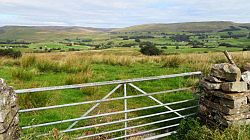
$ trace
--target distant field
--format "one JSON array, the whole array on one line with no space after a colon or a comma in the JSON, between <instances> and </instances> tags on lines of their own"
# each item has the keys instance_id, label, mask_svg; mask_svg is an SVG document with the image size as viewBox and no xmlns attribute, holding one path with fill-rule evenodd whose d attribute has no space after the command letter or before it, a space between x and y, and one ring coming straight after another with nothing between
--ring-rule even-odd
<instances>
[{"instance_id":1,"label":"distant field","mask_svg":"<svg viewBox=\"0 0 250 140\"><path fill-rule=\"evenodd\" d=\"M178 48L177 50L175 46L170 46L168 47L166 48L168 49L164 49L164 53L169 54L174 54L189 53L202 53L217 52L221 52L226 50L232 52L238 51L242 51L242 48L232 47L231 48L225 47L209 48L191 48L187 46L180 46L179 50Z\"/></svg>"},{"instance_id":2,"label":"distant field","mask_svg":"<svg viewBox=\"0 0 250 140\"><path fill-rule=\"evenodd\" d=\"M250 39L242 38L238 39L227 39L220 42L224 42L229 43L233 45L237 46L241 47L240 46L244 47L245 46L250 46Z\"/></svg>"},{"instance_id":3,"label":"distant field","mask_svg":"<svg viewBox=\"0 0 250 140\"><path fill-rule=\"evenodd\" d=\"M48 47L46 48L54 49L61 48L62 50L66 50L66 51L70 48L80 49L81 50L88 49L91 47L80 45L72 46L68 46L64 44L58 43L53 43L49 42L47 43L35 43L30 45L29 44L30 48L35 49L39 49L40 47L44 48Z\"/></svg>"},{"instance_id":4,"label":"distant field","mask_svg":"<svg viewBox=\"0 0 250 140\"><path fill-rule=\"evenodd\" d=\"M195 53L200 53L217 52L225 50L234 51L250 50L250 31L248 28L249 24L244 24L229 22L216 21L212 22L195 22L187 23L165 24L155 24L141 25L118 29L103 29L79 27L53 27L39 26L41 27L30 26L32 27L24 26L12 26L0 27L0 48L13 48L13 45L22 45L22 43L26 44L29 48L17 47L13 49L20 50L23 52L33 52L37 53L52 52L76 51L87 50L99 50L117 48L126 48L137 51L139 50L139 45L143 42L151 42L157 47L163 50L164 54Z\"/></svg>"}]
</instances>

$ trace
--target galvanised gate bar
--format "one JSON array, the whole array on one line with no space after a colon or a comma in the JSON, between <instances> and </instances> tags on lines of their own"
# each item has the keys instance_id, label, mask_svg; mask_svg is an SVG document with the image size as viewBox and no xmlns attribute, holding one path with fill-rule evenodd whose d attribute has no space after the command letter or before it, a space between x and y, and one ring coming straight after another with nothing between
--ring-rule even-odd
<instances>
[{"instance_id":1,"label":"galvanised gate bar","mask_svg":"<svg viewBox=\"0 0 250 140\"><path fill-rule=\"evenodd\" d=\"M93 104L93 106L91 107L81 116L77 118L67 119L63 120L37 124L24 126L20 126L22 130L48 126L53 125L65 123L71 123L66 130L59 130L59 133L65 133L77 131L81 130L83 131L87 129L115 124L123 123L123 128L112 130L105 131L92 134L84 135L73 138L74 139L91 139L95 137L109 134L119 132L123 132L118 137L106 138L109 139L125 139L136 136L144 136L143 139L155 139L165 137L177 132L171 128L175 128L180 124L177 123L147 130L134 133L128 133L128 130L167 122L179 120L189 116L195 115L195 112L190 114L183 115L179 112L187 110L196 109L198 104L182 108L176 109L172 109L170 105L176 105L189 102L191 101L195 101L195 99L191 99L178 101L174 102L164 103L152 96L155 95L164 94L189 90L194 87L185 87L181 88L148 93L133 84L133 83L138 82L157 80L164 79L180 77L188 77L195 76L199 78L202 73L198 71L199 72L193 72L177 74L159 76L139 78L131 79L100 82L89 83L72 85L58 86L39 88L25 89L15 90L16 94L29 94L37 92L71 89L76 89L89 87L113 85L118 85L101 99L97 100L88 101L73 103L58 105L42 107L26 109L19 110L18 113L24 113L45 110L67 107L89 104ZM99 105L105 102L117 101L122 99L124 103L124 110L94 115L89 115L92 111L96 109ZM117 114L124 114L124 117L118 120L103 123L99 123L75 128L76 124L82 120L86 120L101 117L116 115ZM157 104L152 106L142 107L140 108L128 109L128 100L134 98L140 99L140 97L148 97ZM162 115L171 114L171 113L175 114L175 117L165 119L137 125L131 126L128 125L128 122L136 120L145 119L150 119L150 117L158 116ZM164 107L166 111L155 113L139 116L129 118L128 113L146 110L159 108L160 107ZM123 97L109 98L111 95L121 87L123 87ZM128 86L140 92L142 94L128 96L127 91ZM36 135L38 137L42 137L50 135L48 133ZM173 130L171 131L161 131L163 130Z\"/></svg>"}]
</instances>

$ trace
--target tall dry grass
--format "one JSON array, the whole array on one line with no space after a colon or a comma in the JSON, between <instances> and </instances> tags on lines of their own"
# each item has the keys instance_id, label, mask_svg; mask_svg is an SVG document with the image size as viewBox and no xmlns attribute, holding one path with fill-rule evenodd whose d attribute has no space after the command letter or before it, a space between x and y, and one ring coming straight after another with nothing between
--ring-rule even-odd
<instances>
[{"instance_id":1,"label":"tall dry grass","mask_svg":"<svg viewBox=\"0 0 250 140\"><path fill-rule=\"evenodd\" d=\"M28 70L21 68L12 68L11 71L11 75L13 79L24 80L28 81L32 79L32 77L38 75L38 71L35 69Z\"/></svg>"},{"instance_id":2,"label":"tall dry grass","mask_svg":"<svg viewBox=\"0 0 250 140\"><path fill-rule=\"evenodd\" d=\"M65 57L63 57L59 55L47 55L49 54L43 55L39 55L27 54L19 60L21 67L27 69L33 67L37 68L40 72L57 72L76 73L88 71L90 70L90 66L89 62L84 59L78 58L77 57L77 56L72 55Z\"/></svg>"},{"instance_id":3,"label":"tall dry grass","mask_svg":"<svg viewBox=\"0 0 250 140\"><path fill-rule=\"evenodd\" d=\"M92 71L90 70L82 72L80 72L75 74L71 74L66 77L65 82L66 85L77 84L85 83L89 82L90 78L92 78Z\"/></svg>"},{"instance_id":4,"label":"tall dry grass","mask_svg":"<svg viewBox=\"0 0 250 140\"><path fill-rule=\"evenodd\" d=\"M123 66L135 66L136 64L155 63L160 63L163 67L176 68L181 67L189 70L190 71L201 71L207 74L212 64L217 63L223 63L227 61L223 53L215 53L193 54L167 55L155 56L146 56L135 53L121 54L123 53L114 53L110 52L108 53L104 51L88 51L84 52L78 52L46 53L33 55L31 54L26 54L18 60L6 59L1 58L1 65L10 65L8 66L20 65L24 68L35 67L41 72L48 72L46 71L59 72L73 73L75 74L83 72L87 72L91 71L91 64L101 64ZM240 68L247 62L250 62L250 52L233 52L232 55L235 61Z\"/></svg>"},{"instance_id":5,"label":"tall dry grass","mask_svg":"<svg viewBox=\"0 0 250 140\"><path fill-rule=\"evenodd\" d=\"M27 55L23 56L20 60L20 63L22 67L27 68L32 66L36 64L37 63L37 59L35 55Z\"/></svg>"},{"instance_id":6,"label":"tall dry grass","mask_svg":"<svg viewBox=\"0 0 250 140\"><path fill-rule=\"evenodd\" d=\"M15 66L19 66L20 65L20 61L17 59L10 58L4 57L0 57L0 66L11 66L9 67Z\"/></svg>"}]
</instances>

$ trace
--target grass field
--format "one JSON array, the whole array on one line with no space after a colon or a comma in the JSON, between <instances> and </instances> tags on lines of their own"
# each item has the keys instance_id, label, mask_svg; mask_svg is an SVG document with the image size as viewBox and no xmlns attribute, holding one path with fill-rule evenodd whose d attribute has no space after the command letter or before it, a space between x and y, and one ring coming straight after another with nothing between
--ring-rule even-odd
<instances>
[{"instance_id":1,"label":"grass field","mask_svg":"<svg viewBox=\"0 0 250 140\"><path fill-rule=\"evenodd\" d=\"M177 55L145 56L140 54L136 48L113 48L102 50L85 50L78 52L63 52L41 53L35 54L29 53L25 53L22 58L17 59L7 58L0 58L0 77L5 79L8 83L16 89L62 85L69 84L73 84L123 79L152 76L166 75L171 74L195 71L202 71L205 75L209 71L211 64L216 63L227 62L223 53L189 53ZM99 99L109 92L115 86L104 86L102 87L96 87L71 90L67 90L18 95L20 109L70 103L79 102ZM88 105L79 105L81 106L70 107L59 109L21 114L20 117L21 126L60 120L65 119L76 118L82 115L90 106ZM183 87L193 86L197 82L195 78L174 78L165 80L137 83L136 85L148 92L152 92ZM189 92L179 92L155 96L155 97L163 102L172 102L191 98L194 96ZM94 111L92 115L97 114L114 111L118 111L123 109L123 101L114 101L111 103L104 103ZM55 125L52 127L43 127L27 131L23 131L25 135L21 135L26 139L32 138L36 134L51 131L54 127L60 130L67 128L70 123L66 123L59 125ZM121 128L123 124L120 124L107 127L100 127L94 128L84 131L78 131L78 133L68 133L69 136L84 135L114 129ZM154 105L154 102L145 97L140 100L136 99L132 99L128 101L129 109ZM250 61L250 52L238 52L232 53L237 63L240 67L246 62ZM118 119L124 117L117 114L117 116L92 119L88 121L81 121L77 126L89 125L92 123L109 121ZM162 107L157 110L150 110L142 112L129 113L129 117L159 112L164 111ZM131 121L128 125L132 125L155 121L160 118L155 117L151 119L147 119L135 122ZM122 88L112 96L113 97L118 97L122 96ZM140 94L129 88L127 93L130 95ZM147 127L140 129L134 129L128 132L133 133L147 128ZM164 116L161 116L160 119L165 119L174 115L172 114ZM185 104L182 106L173 106L173 108L179 108L191 104ZM165 123L154 126L150 126L150 128L158 127L166 124ZM114 133L113 136L118 136L122 133ZM105 135L106 138L112 135ZM52 137L48 137L44 139L49 139ZM183 112L184 114L189 112Z\"/></svg>"}]
</instances>

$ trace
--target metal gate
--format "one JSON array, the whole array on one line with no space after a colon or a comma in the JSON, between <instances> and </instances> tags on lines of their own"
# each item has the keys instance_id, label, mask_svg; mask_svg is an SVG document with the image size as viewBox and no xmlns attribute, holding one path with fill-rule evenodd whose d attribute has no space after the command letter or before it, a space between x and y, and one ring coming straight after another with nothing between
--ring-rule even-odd
<instances>
[{"instance_id":1,"label":"metal gate","mask_svg":"<svg viewBox=\"0 0 250 140\"><path fill-rule=\"evenodd\" d=\"M179 124L179 121L184 118L190 116L195 115L197 106L196 99L188 99L166 103L154 97L158 95L186 91L191 89L194 87L185 87L148 93L134 84L139 82L173 78L180 77L186 78L187 77L195 77L198 79L202 72L190 72L186 73L149 77L139 78L123 80L119 80L100 82L89 83L72 85L58 86L39 88L26 89L14 90L18 94L33 94L37 92L72 89L76 89L89 87L113 85L118 85L107 94L100 99L96 100L65 104L41 107L25 109L19 110L19 114L38 111L70 107L90 104L92 105L87 111L77 118L66 119L62 120L42 123L23 126L20 126L22 130L39 128L43 129L49 126L55 126L59 124L70 123L66 129L62 130L58 130L58 134L64 134L75 132L80 132L77 134L73 133L71 139L127 139L135 137L138 139L154 139L166 137L174 133ZM123 101L123 110L91 115L89 115L103 103L111 102L114 101ZM108 116L112 118L113 115L120 115L120 117L115 120L87 125L80 126L76 125L81 121L87 121L90 119L100 118ZM142 97L146 97L156 103L150 106L134 108L128 108L128 101L131 99L137 99L134 101L143 102ZM106 127L111 125L118 125L119 128L105 131L105 128L100 132L84 133L93 128ZM123 96L121 97L110 98L118 89L122 90ZM136 95L128 95L128 87L140 93ZM131 116L127 115L130 113L143 112L149 111L150 112L142 115L138 114ZM47 132L47 133L39 134L35 135L40 138L48 136L52 133ZM134 122L147 119L145 122L134 125L129 122ZM181 105L189 102L194 102L184 107ZM162 116L166 116L170 113L170 117L161 119ZM182 107L180 108L172 108L172 106ZM156 117L160 119L158 120L154 121ZM153 121L149 120L154 117ZM131 130L137 130L135 132ZM160 110L160 112L156 111ZM20 117L21 121L22 117Z\"/></svg>"}]
</instances>

